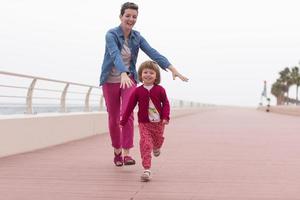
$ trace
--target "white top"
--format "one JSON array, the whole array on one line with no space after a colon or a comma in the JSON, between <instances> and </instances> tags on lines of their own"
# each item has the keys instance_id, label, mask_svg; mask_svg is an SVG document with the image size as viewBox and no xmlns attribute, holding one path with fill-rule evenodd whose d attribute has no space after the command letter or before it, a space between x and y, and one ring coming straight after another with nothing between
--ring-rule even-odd
<instances>
[{"instance_id":1,"label":"white top","mask_svg":"<svg viewBox=\"0 0 300 200\"><path fill-rule=\"evenodd\" d=\"M128 45L128 41L126 39L124 43L124 44L121 50L121 55L124 63L127 68L131 67L130 66L131 58L131 51ZM121 73L113 66L111 71L108 77L107 82L112 83L120 83L121 81Z\"/></svg>"},{"instance_id":2,"label":"white top","mask_svg":"<svg viewBox=\"0 0 300 200\"><path fill-rule=\"evenodd\" d=\"M159 122L161 121L159 113L155 107L151 99L149 99L149 103L148 114L150 122ZM143 85L144 89L145 87L149 92L153 86L154 85L148 86Z\"/></svg>"}]
</instances>

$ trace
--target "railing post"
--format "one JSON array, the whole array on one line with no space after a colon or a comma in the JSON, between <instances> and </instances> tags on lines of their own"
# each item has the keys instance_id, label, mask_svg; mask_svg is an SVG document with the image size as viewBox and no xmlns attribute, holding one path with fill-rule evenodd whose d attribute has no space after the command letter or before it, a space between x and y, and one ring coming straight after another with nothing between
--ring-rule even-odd
<instances>
[{"instance_id":1,"label":"railing post","mask_svg":"<svg viewBox=\"0 0 300 200\"><path fill-rule=\"evenodd\" d=\"M68 83L67 83L62 93L61 98L61 104L60 102L61 107L60 108L60 112L66 112L67 111L66 108L66 96L68 88L70 84Z\"/></svg>"},{"instance_id":2,"label":"railing post","mask_svg":"<svg viewBox=\"0 0 300 200\"><path fill-rule=\"evenodd\" d=\"M29 88L28 89L26 99L26 110L25 114L31 114L33 113L32 104L32 99L33 91L37 80L38 79L34 78L31 83Z\"/></svg>"},{"instance_id":3,"label":"railing post","mask_svg":"<svg viewBox=\"0 0 300 200\"><path fill-rule=\"evenodd\" d=\"M99 103L100 104L99 107L99 111L102 111L104 107L103 105L104 103L104 99L103 95L101 95Z\"/></svg>"},{"instance_id":4,"label":"railing post","mask_svg":"<svg viewBox=\"0 0 300 200\"><path fill-rule=\"evenodd\" d=\"M89 99L91 91L93 87L89 87L89 89L86 95L85 102L85 106L84 110L85 112L89 112L90 110L89 103Z\"/></svg>"},{"instance_id":5,"label":"railing post","mask_svg":"<svg viewBox=\"0 0 300 200\"><path fill-rule=\"evenodd\" d=\"M179 107L182 108L183 108L183 104L184 104L183 100L180 100L179 103Z\"/></svg>"}]
</instances>

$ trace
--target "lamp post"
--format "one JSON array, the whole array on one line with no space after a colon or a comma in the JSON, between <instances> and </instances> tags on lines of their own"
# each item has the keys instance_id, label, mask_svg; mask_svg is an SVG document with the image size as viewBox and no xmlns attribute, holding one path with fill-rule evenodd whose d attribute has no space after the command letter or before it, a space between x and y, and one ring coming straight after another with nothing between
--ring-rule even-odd
<instances>
[{"instance_id":1,"label":"lamp post","mask_svg":"<svg viewBox=\"0 0 300 200\"><path fill-rule=\"evenodd\" d=\"M267 98L267 84L266 80L264 80L263 91L262 89L261 97L259 105L262 106L263 106L263 97Z\"/></svg>"}]
</instances>

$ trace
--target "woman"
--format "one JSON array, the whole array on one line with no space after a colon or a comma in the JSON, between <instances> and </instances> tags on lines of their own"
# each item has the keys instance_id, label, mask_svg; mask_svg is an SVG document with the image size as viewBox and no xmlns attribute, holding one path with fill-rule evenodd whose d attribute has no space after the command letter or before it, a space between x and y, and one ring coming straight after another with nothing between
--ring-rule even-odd
<instances>
[{"instance_id":1,"label":"woman","mask_svg":"<svg viewBox=\"0 0 300 200\"><path fill-rule=\"evenodd\" d=\"M106 43L105 52L100 79L100 86L102 86L103 94L105 99L108 115L109 130L114 151L114 162L116 166L129 165L134 165L135 161L129 154L130 150L133 146L133 114L132 112L127 123L121 130L119 126L121 116L122 116L126 108L130 96L136 87L138 80L136 65L139 49L145 52L152 60L156 61L161 68L165 70L170 70L174 80L177 76L183 81L188 81L188 79L179 73L164 56L150 46L146 40L142 37L138 31L133 30L133 26L135 25L138 15L138 7L135 3L127 2L121 6L120 17L121 24L119 26L109 30L106 35Z\"/></svg>"}]
</instances>

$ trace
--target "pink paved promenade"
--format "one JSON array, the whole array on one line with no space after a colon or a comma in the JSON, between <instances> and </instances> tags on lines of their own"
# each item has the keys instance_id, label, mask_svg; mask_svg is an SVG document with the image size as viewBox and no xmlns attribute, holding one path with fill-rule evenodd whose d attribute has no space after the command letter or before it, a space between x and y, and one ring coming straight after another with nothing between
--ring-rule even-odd
<instances>
[{"instance_id":1,"label":"pink paved promenade","mask_svg":"<svg viewBox=\"0 0 300 200\"><path fill-rule=\"evenodd\" d=\"M166 141L161 156L153 161L153 178L151 182L145 183L140 182L139 178L142 171L138 149L138 133L136 140L136 146L133 151L133 155L137 158L138 164L134 166L118 168L112 165L112 153L107 134L91 137L86 139L33 152L0 159L0 200L7 200L124 200L254 200L293 200L300 199L300 117L275 114L258 111L254 109L230 108L215 108L198 111L199 113L173 119L166 129Z\"/></svg>"}]
</instances>

